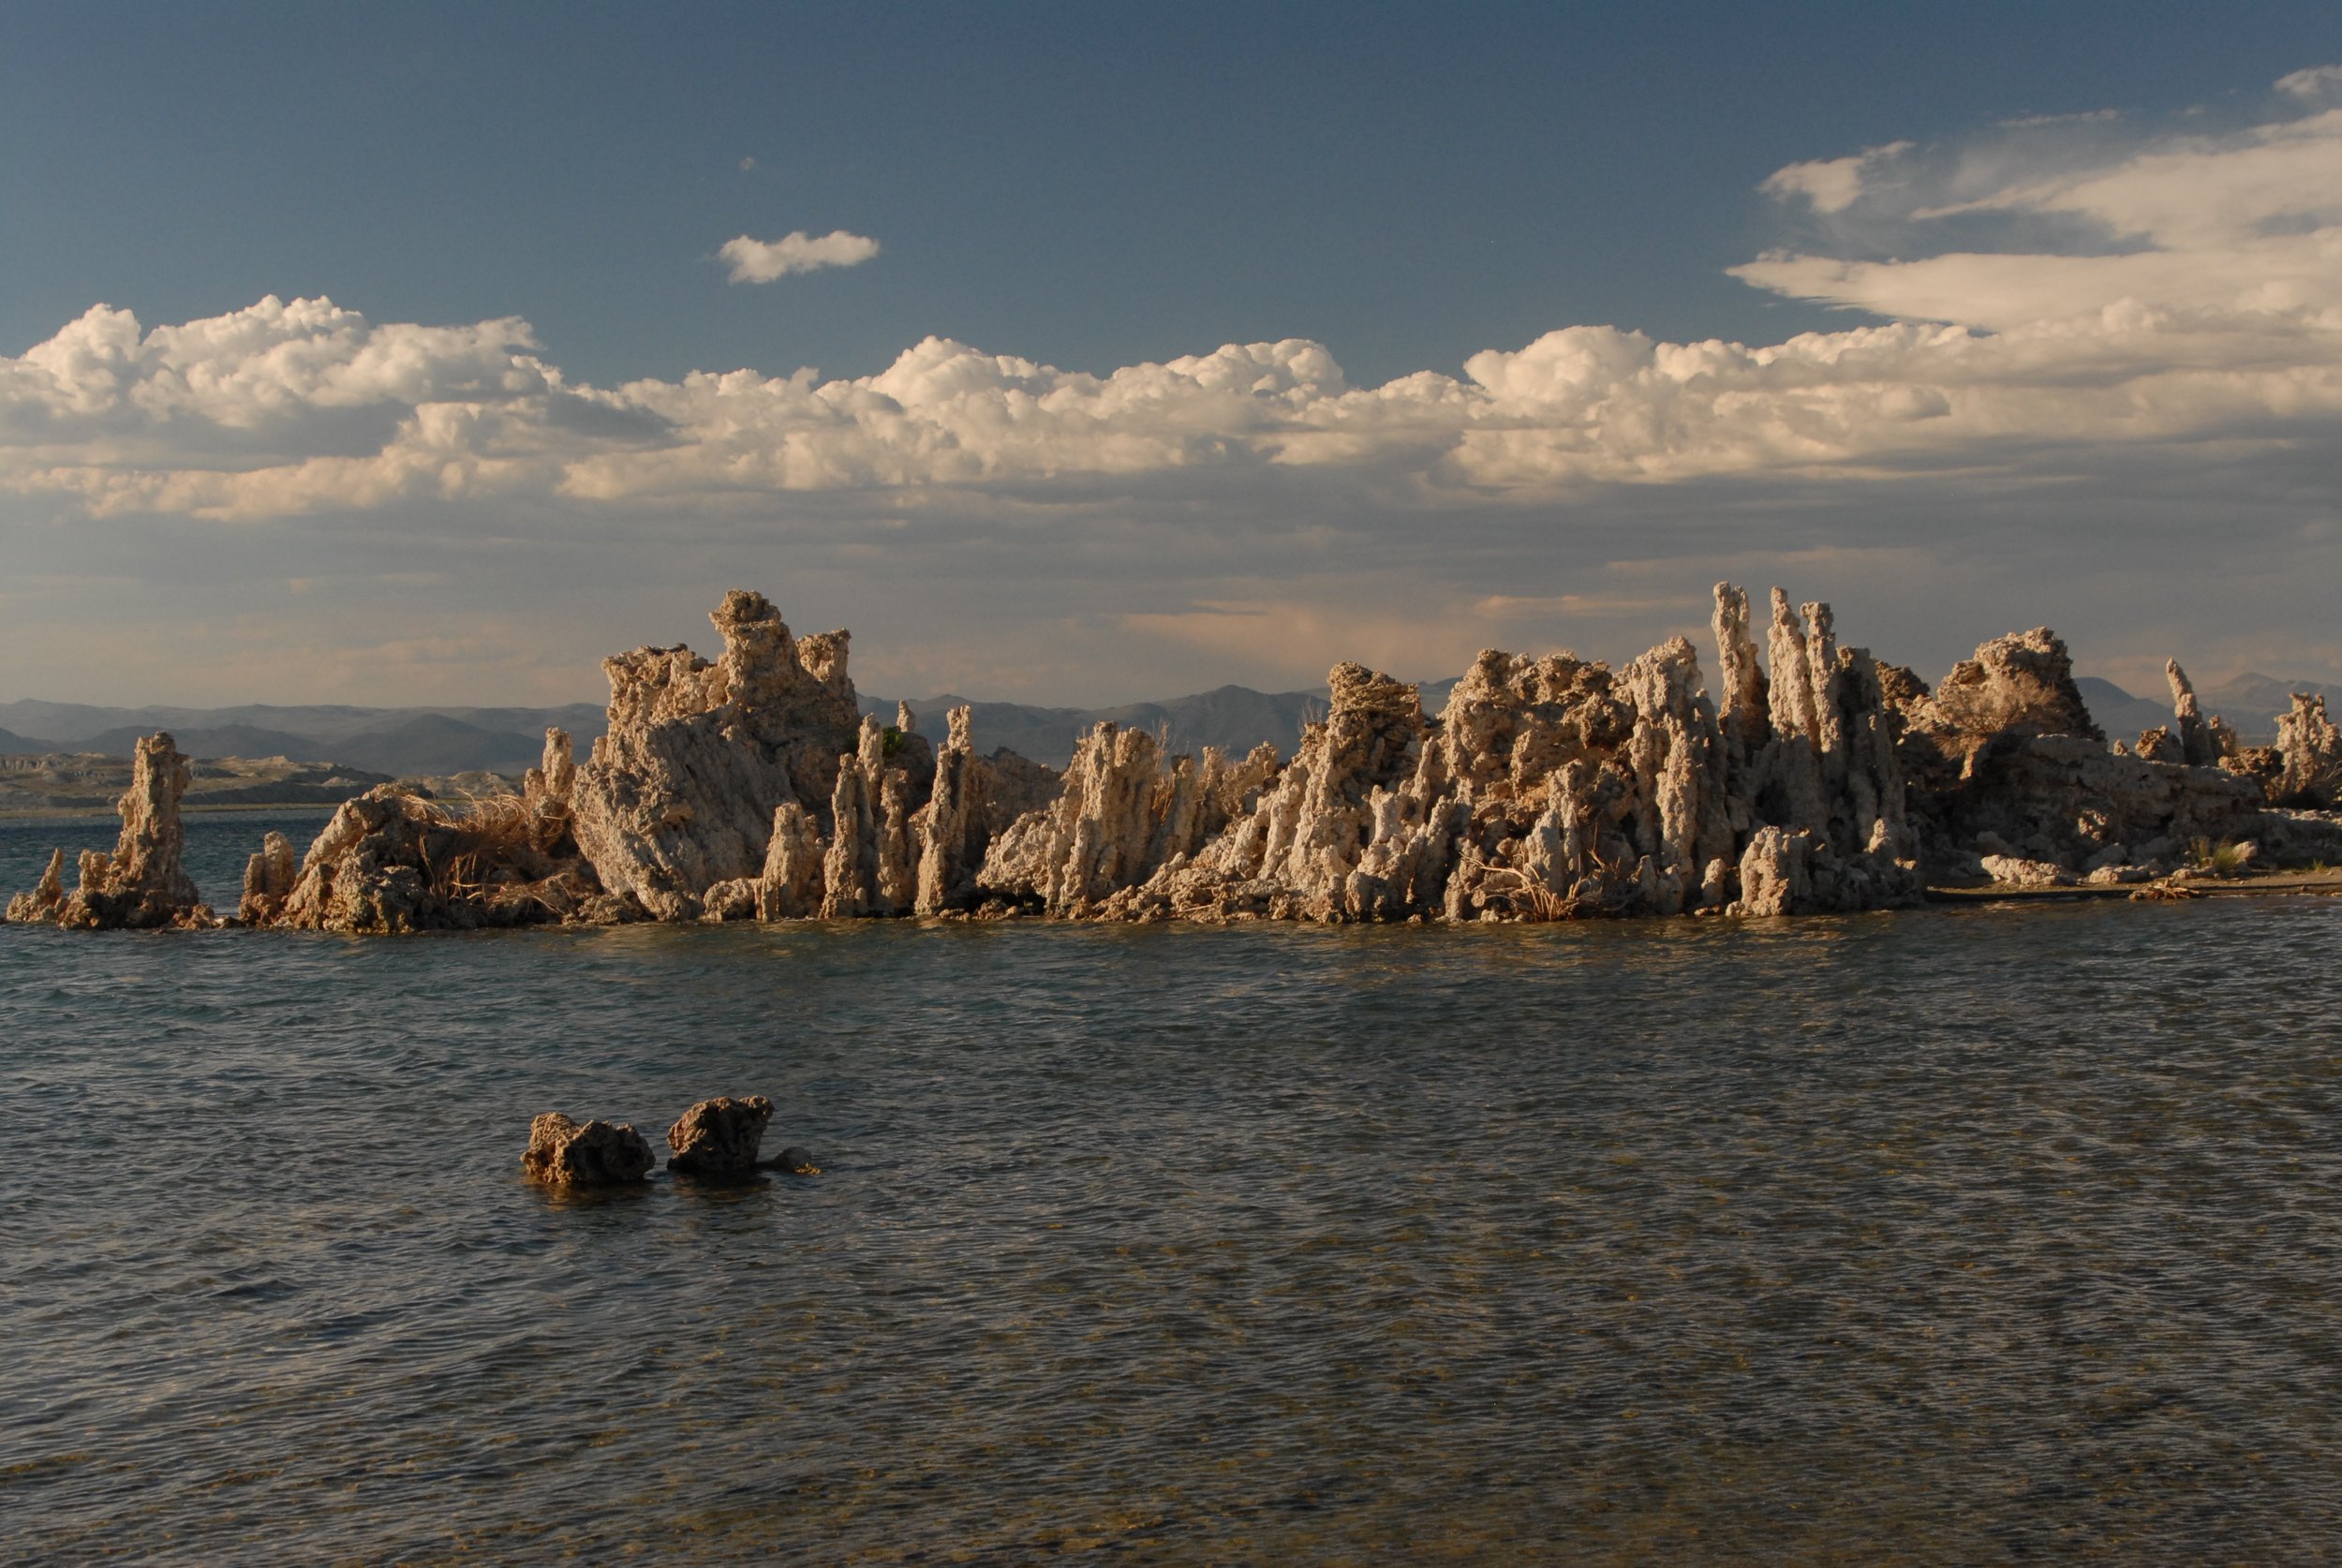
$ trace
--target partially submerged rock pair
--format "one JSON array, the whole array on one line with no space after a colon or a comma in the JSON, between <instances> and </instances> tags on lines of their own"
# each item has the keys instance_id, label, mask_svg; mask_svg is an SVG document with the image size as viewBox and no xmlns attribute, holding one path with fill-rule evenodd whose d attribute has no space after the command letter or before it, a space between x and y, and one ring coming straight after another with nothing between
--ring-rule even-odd
<instances>
[{"instance_id":1,"label":"partially submerged rock pair","mask_svg":"<svg viewBox=\"0 0 2342 1568\"><path fill-rule=\"evenodd\" d=\"M843 631L795 638L763 596L734 590L712 615L724 649L712 663L677 645L610 658L610 730L581 766L557 729L521 792L457 812L390 785L347 803L302 859L275 834L252 860L237 918L246 925L390 932L547 923L1038 914L1104 920L1468 921L1860 910L1917 902L1929 881L1984 880L2018 865L2062 876L2139 880L2191 841L2255 838L2275 856L2342 858L2342 827L2285 807L2333 805L2342 788L2342 742L2319 698L2297 697L2275 748L2243 748L2172 665L2175 726L2110 748L2082 703L2063 643L2046 628L1989 641L1932 690L1912 673L1838 644L1831 607L1772 594L1761 655L1745 594L1719 584L1712 624L1720 676L1711 688L1690 643L1676 637L1615 672L1600 661L1484 651L1433 717L1413 687L1351 663L1330 673L1331 706L1287 762L1267 744L1242 758L1167 756L1150 734L1100 724L1061 776L1004 750L977 757L963 707L940 749L916 734L907 706L892 727L858 713ZM108 924L201 924L208 918L177 871L176 750L160 735L145 745L116 855L83 857L83 892L67 898L55 871L10 916Z\"/></svg>"},{"instance_id":2,"label":"partially submerged rock pair","mask_svg":"<svg viewBox=\"0 0 2342 1568\"><path fill-rule=\"evenodd\" d=\"M772 1102L760 1095L742 1098L721 1097L695 1103L668 1132L669 1171L698 1176L742 1176L766 1167L808 1175L817 1171L808 1152L793 1146L768 1163L758 1159L762 1136L773 1115ZM522 1166L531 1177L554 1185L611 1185L645 1180L656 1162L648 1142L631 1125L594 1119L581 1124L559 1113L547 1113L533 1119Z\"/></svg>"}]
</instances>

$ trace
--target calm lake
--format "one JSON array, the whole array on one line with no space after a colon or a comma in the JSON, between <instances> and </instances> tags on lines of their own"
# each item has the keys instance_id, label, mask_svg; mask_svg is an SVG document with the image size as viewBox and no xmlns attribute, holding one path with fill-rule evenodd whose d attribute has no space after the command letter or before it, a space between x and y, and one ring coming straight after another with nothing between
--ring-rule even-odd
<instances>
[{"instance_id":1,"label":"calm lake","mask_svg":"<svg viewBox=\"0 0 2342 1568\"><path fill-rule=\"evenodd\" d=\"M1161 1562L2305 1561L2333 1556L2342 1514L2342 902L2279 898L1463 930L913 925L643 928L364 940L244 932L89 936L0 926L0 1561L537 1561L1013 1562L1075 1550ZM631 1120L653 1140L694 1099L756 1091L779 1106L764 1146L807 1145L822 1174L565 1200L521 1179L527 1121L544 1109ZM267 825L305 842L319 814L196 821L191 867L216 907ZM6 889L28 886L51 843L110 843L101 823L0 826Z\"/></svg>"}]
</instances>

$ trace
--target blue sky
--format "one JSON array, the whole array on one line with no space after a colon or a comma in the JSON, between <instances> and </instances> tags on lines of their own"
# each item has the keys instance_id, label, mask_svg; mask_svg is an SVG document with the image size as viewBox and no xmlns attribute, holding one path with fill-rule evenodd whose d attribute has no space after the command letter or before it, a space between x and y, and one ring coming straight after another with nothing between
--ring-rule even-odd
<instances>
[{"instance_id":1,"label":"blue sky","mask_svg":"<svg viewBox=\"0 0 2342 1568\"><path fill-rule=\"evenodd\" d=\"M1727 574L1839 601L1841 626L1929 675L1981 637L2043 619L2073 634L2086 663L2135 681L2171 650L2214 670L2342 673L2334 533L2334 214L2320 209L2342 14L2323 6L1598 7L74 6L0 9L0 354L18 356L0 483L0 694L100 700L449 700L593 695L595 653L685 636L727 584L765 587L802 629L852 624L866 687L1075 702L1162 695L1223 679L1300 685L1344 655L1430 677L1489 641L1623 657L1702 619L1697 589ZM875 241L867 259L758 282L731 282L727 241ZM1828 338L1801 362L1686 366L1669 346L1784 344ZM2282 185L2215 233L2160 192ZM64 654L57 629L115 613L155 629L101 658ZM1950 323L1999 355L1910 336L1883 346L1831 335ZM101 303L136 318L87 353L59 335ZM1157 377L1135 374L1234 346L1316 345ZM250 317L269 298L332 302L340 316ZM1895 357L1814 401L1853 351ZM821 396L781 408L802 366ZM1547 335L1615 326L1633 342Z\"/></svg>"}]
</instances>

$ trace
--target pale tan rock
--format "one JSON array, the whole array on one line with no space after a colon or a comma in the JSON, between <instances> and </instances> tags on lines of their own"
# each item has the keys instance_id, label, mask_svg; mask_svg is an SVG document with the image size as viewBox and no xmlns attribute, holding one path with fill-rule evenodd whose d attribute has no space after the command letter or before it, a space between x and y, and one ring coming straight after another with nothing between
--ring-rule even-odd
<instances>
[{"instance_id":1,"label":"pale tan rock","mask_svg":"<svg viewBox=\"0 0 2342 1568\"><path fill-rule=\"evenodd\" d=\"M1930 696L1906 712L1905 773L1933 786L1971 773L1978 753L1996 739L2064 735L2104 742L2072 678L2070 657L2063 642L2046 627L1991 640L1979 647L1975 657L1955 666Z\"/></svg>"},{"instance_id":2,"label":"pale tan rock","mask_svg":"<svg viewBox=\"0 0 2342 1568\"><path fill-rule=\"evenodd\" d=\"M535 925L579 918L615 919L622 915L598 907L605 894L575 847L568 810L547 798L535 806L520 796L495 797L464 808L446 807L395 785L384 785L344 804L311 845L289 893L272 908L265 924L287 927L375 934Z\"/></svg>"},{"instance_id":3,"label":"pale tan rock","mask_svg":"<svg viewBox=\"0 0 2342 1568\"><path fill-rule=\"evenodd\" d=\"M655 1159L647 1141L630 1124L615 1124L596 1118L581 1124L559 1113L545 1113L532 1120L529 1145L523 1157L524 1169L533 1179L558 1186L618 1185L642 1181L651 1171Z\"/></svg>"},{"instance_id":4,"label":"pale tan rock","mask_svg":"<svg viewBox=\"0 0 2342 1568\"><path fill-rule=\"evenodd\" d=\"M971 710L966 705L952 708L947 715L948 738L938 751L934 782L926 810L917 824L918 867L912 903L918 914L933 915L962 903L974 889L975 872L989 843L978 837L985 804L985 782L971 737Z\"/></svg>"},{"instance_id":5,"label":"pale tan rock","mask_svg":"<svg viewBox=\"0 0 2342 1568\"><path fill-rule=\"evenodd\" d=\"M862 719L858 751L838 758L831 802L833 834L824 863L824 891L822 913L824 918L851 918L888 912L882 906L880 886L884 731L874 716Z\"/></svg>"},{"instance_id":6,"label":"pale tan rock","mask_svg":"<svg viewBox=\"0 0 2342 1568\"><path fill-rule=\"evenodd\" d=\"M1768 685L1750 630L1750 613L1746 593L1733 584L1720 583L1714 585L1715 609L1712 623L1719 655L1721 688L1716 700L1720 735L1731 757L1742 763L1755 757L1770 737Z\"/></svg>"},{"instance_id":7,"label":"pale tan rock","mask_svg":"<svg viewBox=\"0 0 2342 1568\"><path fill-rule=\"evenodd\" d=\"M763 1095L741 1098L720 1097L697 1102L667 1132L670 1170L698 1176L740 1176L756 1170L761 1138L773 1115L772 1102Z\"/></svg>"},{"instance_id":8,"label":"pale tan rock","mask_svg":"<svg viewBox=\"0 0 2342 1568\"><path fill-rule=\"evenodd\" d=\"M1994 883L2023 888L2068 886L2075 882L2074 875L2056 863L2005 855L1987 855L1980 858L1983 873Z\"/></svg>"},{"instance_id":9,"label":"pale tan rock","mask_svg":"<svg viewBox=\"0 0 2342 1568\"><path fill-rule=\"evenodd\" d=\"M632 896L660 919L693 918L703 895L715 883L762 875L775 808L789 800L826 821L837 786L839 757L856 747L857 703L847 671L847 633L795 638L762 595L734 590L710 617L723 640L723 652L712 664L684 648L642 648L603 661L612 685L610 730L577 774L571 799L576 838L606 889Z\"/></svg>"},{"instance_id":10,"label":"pale tan rock","mask_svg":"<svg viewBox=\"0 0 2342 1568\"><path fill-rule=\"evenodd\" d=\"M49 901L42 886L10 906L10 918L52 918L62 928L85 930L207 926L217 924L181 865L185 838L179 806L190 779L190 764L166 732L138 741L129 786L117 805L123 826L111 852L85 851L80 854L78 886L59 901Z\"/></svg>"},{"instance_id":11,"label":"pale tan rock","mask_svg":"<svg viewBox=\"0 0 2342 1568\"><path fill-rule=\"evenodd\" d=\"M262 850L251 856L247 864L238 912L239 922L251 927L271 925L280 914L298 880L299 867L291 844L281 833L271 831L265 835Z\"/></svg>"},{"instance_id":12,"label":"pale tan rock","mask_svg":"<svg viewBox=\"0 0 2342 1568\"><path fill-rule=\"evenodd\" d=\"M2326 808L2342 804L2342 732L2328 717L2325 696L2293 693L2290 713L2278 717L2276 750L2281 770L2272 792L2280 805Z\"/></svg>"},{"instance_id":13,"label":"pale tan rock","mask_svg":"<svg viewBox=\"0 0 2342 1568\"><path fill-rule=\"evenodd\" d=\"M2213 732L2201 711L2198 696L2184 670L2175 659L2167 659L2165 670L2172 699L2175 723L2185 762L2190 765L2212 766L2219 757Z\"/></svg>"},{"instance_id":14,"label":"pale tan rock","mask_svg":"<svg viewBox=\"0 0 2342 1568\"><path fill-rule=\"evenodd\" d=\"M761 877L730 880L715 884L703 895L700 921L713 925L759 919L763 880Z\"/></svg>"},{"instance_id":15,"label":"pale tan rock","mask_svg":"<svg viewBox=\"0 0 2342 1568\"><path fill-rule=\"evenodd\" d=\"M1754 833L1740 863L1741 895L1730 912L1756 917L1768 917L1807 912L1815 903L1811 866L1814 847L1812 832L1768 824Z\"/></svg>"},{"instance_id":16,"label":"pale tan rock","mask_svg":"<svg viewBox=\"0 0 2342 1568\"><path fill-rule=\"evenodd\" d=\"M63 850L53 850L46 867L33 889L11 898L7 906L4 918L7 922L23 924L54 924L66 899L62 882Z\"/></svg>"},{"instance_id":17,"label":"pale tan rock","mask_svg":"<svg viewBox=\"0 0 2342 1568\"><path fill-rule=\"evenodd\" d=\"M796 801L787 801L776 807L765 860L757 886L757 918L766 921L809 917L820 913L825 889L824 852L813 817Z\"/></svg>"},{"instance_id":18,"label":"pale tan rock","mask_svg":"<svg viewBox=\"0 0 2342 1568\"><path fill-rule=\"evenodd\" d=\"M1066 772L1062 792L1052 806L1016 821L989 848L977 880L983 888L1015 898L1030 899L1053 913L1086 913L1089 905L1143 881L1154 869L1148 853L1156 837L1160 754L1153 736L1103 721L1081 742Z\"/></svg>"}]
</instances>

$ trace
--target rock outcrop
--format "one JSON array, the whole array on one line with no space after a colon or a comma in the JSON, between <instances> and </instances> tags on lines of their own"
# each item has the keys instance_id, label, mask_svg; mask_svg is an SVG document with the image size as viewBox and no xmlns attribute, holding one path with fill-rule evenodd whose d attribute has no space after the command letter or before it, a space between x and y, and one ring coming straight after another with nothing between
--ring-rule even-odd
<instances>
[{"instance_id":1,"label":"rock outcrop","mask_svg":"<svg viewBox=\"0 0 2342 1568\"><path fill-rule=\"evenodd\" d=\"M530 1177L552 1185L570 1186L617 1185L643 1181L653 1168L654 1157L648 1142L630 1124L615 1124L596 1118L581 1124L559 1113L546 1113L532 1119L528 1146L523 1156L523 1168Z\"/></svg>"},{"instance_id":2,"label":"rock outcrop","mask_svg":"<svg viewBox=\"0 0 2342 1568\"><path fill-rule=\"evenodd\" d=\"M977 757L963 707L940 749L919 736L907 705L891 725L859 715L842 632L795 639L762 595L734 590L711 617L725 644L718 660L651 646L608 659L611 729L581 768L557 730L520 791L456 809L387 784L346 804L302 860L274 834L248 864L238 916L247 925L381 932L564 922L1038 915L1108 920L1508 921L1617 916L1847 912L1914 902L1930 880L2123 884L2164 874L2188 845L2258 839L2282 856L2336 841L2319 811L2342 792L2342 740L2320 698L2296 697L2275 747L2243 747L2172 661L2173 722L2111 747L2089 717L2062 642L2045 627L1987 641L1932 689L1911 672L1839 643L1831 607L1772 590L1761 642L1744 592L1718 584L1712 622L1718 677L1711 688L1691 643L1676 637L1619 668L1569 654L1482 653L1432 717L1414 687L1349 662L1329 673L1330 704L1286 762L1268 745L1244 757L1168 755L1156 735L1104 723L1082 740L1062 777L1005 750ZM74 925L208 922L180 869L177 805L186 763L161 735L143 745L116 851L83 857L81 890L66 893L60 859L7 915Z\"/></svg>"},{"instance_id":3,"label":"rock outcrop","mask_svg":"<svg viewBox=\"0 0 2342 1568\"><path fill-rule=\"evenodd\" d=\"M78 885L70 894L63 893L59 852L33 892L11 900L6 914L12 921L52 922L65 928L80 930L198 928L218 924L181 865L185 838L179 805L190 780L190 761L178 751L170 733L158 732L137 742L130 784L117 805L123 824L113 851L83 851L79 858Z\"/></svg>"},{"instance_id":4,"label":"rock outcrop","mask_svg":"<svg viewBox=\"0 0 2342 1568\"><path fill-rule=\"evenodd\" d=\"M793 802L827 831L842 755L857 750L858 705L847 668L847 632L794 638L763 596L734 589L710 616L724 643L714 663L683 647L644 647L602 661L611 684L610 728L579 773L572 797L576 839L609 893L632 898L660 919L697 918L708 891L722 882L759 880L764 870L777 807Z\"/></svg>"},{"instance_id":5,"label":"rock outcrop","mask_svg":"<svg viewBox=\"0 0 2342 1568\"><path fill-rule=\"evenodd\" d=\"M249 926L271 925L279 917L299 879L300 868L290 843L281 833L271 831L265 835L262 849L248 859L238 912L239 922Z\"/></svg>"},{"instance_id":6,"label":"rock outcrop","mask_svg":"<svg viewBox=\"0 0 2342 1568\"><path fill-rule=\"evenodd\" d=\"M667 1132L670 1170L696 1176L742 1176L757 1170L761 1138L773 1115L772 1102L763 1095L743 1098L720 1097L694 1103Z\"/></svg>"},{"instance_id":7,"label":"rock outcrop","mask_svg":"<svg viewBox=\"0 0 2342 1568\"><path fill-rule=\"evenodd\" d=\"M289 845L274 835L247 865L242 917L248 925L378 934L523 925L578 920L607 922L640 916L640 911L606 895L575 844L569 798L560 791L575 777L567 733L550 731L543 766L530 771L525 795L488 798L467 808L451 808L395 785L379 786L342 805L293 871Z\"/></svg>"},{"instance_id":8,"label":"rock outcrop","mask_svg":"<svg viewBox=\"0 0 2342 1568\"><path fill-rule=\"evenodd\" d=\"M1771 680L1758 666L1744 595L1720 584L1716 624L1728 707L1720 717L1702 688L1697 654L1678 638L1618 671L1566 653L1537 659L1488 650L1455 688L1438 719L1426 717L1416 688L1351 663L1330 672L1328 717L1307 729L1294 761L1282 767L1267 747L1234 766L1208 749L1201 762L1161 758L1150 737L1102 726L1078 750L1058 802L1013 825L996 843L977 877L979 890L1006 905L1067 916L1125 919L1495 920L1719 911L1763 912L1881 907L1917 897L1891 715L1868 654L1836 647L1828 606L1808 605L1802 617L1775 593ZM1756 879L1756 901L1742 900L1743 873Z\"/></svg>"},{"instance_id":9,"label":"rock outcrop","mask_svg":"<svg viewBox=\"0 0 2342 1568\"><path fill-rule=\"evenodd\" d=\"M2214 763L2235 754L2232 732L2199 712L2192 687L2175 662L2168 665L2177 730L2151 729L2130 749L2109 747L2082 704L2064 643L2045 628L1985 643L1929 697L1905 704L1903 751L1920 853L1934 876L1952 878L1962 873L2020 886L2057 885L2090 871L2121 881L2131 862L2108 858L2116 850L2159 867L2193 837L2220 838L2251 832L2266 801L2256 780Z\"/></svg>"},{"instance_id":10,"label":"rock outcrop","mask_svg":"<svg viewBox=\"0 0 2342 1568\"><path fill-rule=\"evenodd\" d=\"M12 897L6 907L4 919L11 924L55 924L66 896L62 883L63 850L53 850L46 867L33 889Z\"/></svg>"},{"instance_id":11,"label":"rock outcrop","mask_svg":"<svg viewBox=\"0 0 2342 1568\"><path fill-rule=\"evenodd\" d=\"M2325 696L2293 693L2290 713L2278 717L2276 750L2281 769L2272 791L2278 804L2329 809L2342 805L2342 732L2328 717Z\"/></svg>"}]
</instances>

